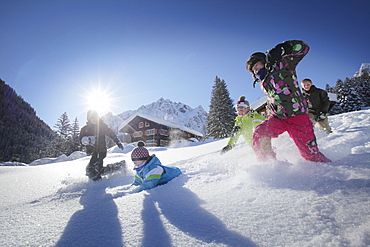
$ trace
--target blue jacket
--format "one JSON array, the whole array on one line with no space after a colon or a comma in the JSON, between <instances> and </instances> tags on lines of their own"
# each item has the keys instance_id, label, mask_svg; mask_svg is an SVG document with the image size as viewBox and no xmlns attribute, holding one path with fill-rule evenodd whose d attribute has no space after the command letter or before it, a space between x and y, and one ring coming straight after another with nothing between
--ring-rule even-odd
<instances>
[{"instance_id":1,"label":"blue jacket","mask_svg":"<svg viewBox=\"0 0 370 247\"><path fill-rule=\"evenodd\" d=\"M163 166L158 158L154 155L152 155L141 170L135 174L135 179L132 185L136 186L140 185L140 191L147 190L166 183L178 176L182 173L180 169L176 167L171 167Z\"/></svg>"}]
</instances>

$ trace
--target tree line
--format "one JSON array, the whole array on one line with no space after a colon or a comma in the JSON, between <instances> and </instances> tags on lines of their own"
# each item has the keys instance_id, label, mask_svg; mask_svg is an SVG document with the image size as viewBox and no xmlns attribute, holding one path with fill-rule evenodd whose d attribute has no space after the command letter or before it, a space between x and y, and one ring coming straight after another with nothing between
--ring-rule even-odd
<instances>
[{"instance_id":1,"label":"tree line","mask_svg":"<svg viewBox=\"0 0 370 247\"><path fill-rule=\"evenodd\" d=\"M57 121L57 123L53 126L56 130L56 137L53 141L52 145L63 154L64 154L68 156L74 152L77 151L81 151L82 149L79 139L79 136L80 130L78 121L76 117L73 123L71 123L66 112L64 112Z\"/></svg>"},{"instance_id":2,"label":"tree line","mask_svg":"<svg viewBox=\"0 0 370 247\"><path fill-rule=\"evenodd\" d=\"M336 93L338 102L329 113L333 114L337 114L347 112L360 110L366 107L370 107L370 77L369 73L365 72L360 76L351 78L347 78L343 81L339 79L334 87L332 87L327 84L326 89L327 92Z\"/></svg>"},{"instance_id":3,"label":"tree line","mask_svg":"<svg viewBox=\"0 0 370 247\"><path fill-rule=\"evenodd\" d=\"M0 79L0 162L13 161L29 163L37 159L49 157L57 157L63 154L68 155L76 151L82 150L79 140L79 124L77 118L71 123L66 112L62 114L54 126L55 130L53 130L40 119L36 115L35 110L16 93L13 89ZM230 96L226 82L222 79L216 76L212 89L210 103L210 108L207 118L206 131L207 129L206 138L210 137L218 139L228 137L232 130L236 115L234 107L234 103ZM343 81L339 79L333 88L327 84L325 90L337 94L337 102L328 114L332 115L352 111L356 111L370 106L370 78L369 74L365 72L359 77L347 78Z\"/></svg>"},{"instance_id":4,"label":"tree line","mask_svg":"<svg viewBox=\"0 0 370 247\"><path fill-rule=\"evenodd\" d=\"M50 145L56 135L54 131L40 119L36 115L36 113L32 107L26 102L10 87L2 80L0 78L0 162L13 161L28 163L43 157L50 157L55 151Z\"/></svg>"},{"instance_id":5,"label":"tree line","mask_svg":"<svg viewBox=\"0 0 370 247\"><path fill-rule=\"evenodd\" d=\"M81 150L81 146L79 142L79 125L77 119L71 125L66 112L59 118L55 126L56 130L52 130L49 126L36 116L35 110L20 96L8 85L4 81L0 79L0 162L5 162L9 161L14 162L30 163L35 160L48 157L57 157L63 154L68 156L75 151Z\"/></svg>"},{"instance_id":6,"label":"tree line","mask_svg":"<svg viewBox=\"0 0 370 247\"><path fill-rule=\"evenodd\" d=\"M206 128L207 132L206 137L212 137L216 139L228 137L232 130L234 124L234 120L236 115L233 101L230 97L226 82L222 79L216 76L212 90L209 108L210 109L207 118L207 124ZM345 81L338 80L335 86L332 87L327 84L325 89L326 91L337 95L337 103L332 108L329 113L329 115L333 115L347 112L360 110L366 107L370 107L370 78L369 73L364 72L360 77L346 78Z\"/></svg>"}]
</instances>

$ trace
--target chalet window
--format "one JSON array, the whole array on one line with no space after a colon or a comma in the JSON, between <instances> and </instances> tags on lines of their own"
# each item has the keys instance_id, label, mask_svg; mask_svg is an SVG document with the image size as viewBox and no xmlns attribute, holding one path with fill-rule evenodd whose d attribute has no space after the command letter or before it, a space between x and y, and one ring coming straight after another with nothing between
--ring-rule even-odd
<instances>
[{"instance_id":1,"label":"chalet window","mask_svg":"<svg viewBox=\"0 0 370 247\"><path fill-rule=\"evenodd\" d=\"M146 131L146 135L154 135L156 131L154 130L156 129L149 129Z\"/></svg>"},{"instance_id":2,"label":"chalet window","mask_svg":"<svg viewBox=\"0 0 370 247\"><path fill-rule=\"evenodd\" d=\"M139 126L139 128L143 128L144 126L144 122L139 122L138 128Z\"/></svg>"},{"instance_id":3,"label":"chalet window","mask_svg":"<svg viewBox=\"0 0 370 247\"><path fill-rule=\"evenodd\" d=\"M145 122L145 127L149 127L150 125L150 123L149 122Z\"/></svg>"},{"instance_id":4,"label":"chalet window","mask_svg":"<svg viewBox=\"0 0 370 247\"><path fill-rule=\"evenodd\" d=\"M163 129L159 129L159 134L164 136L168 136L168 130Z\"/></svg>"},{"instance_id":5,"label":"chalet window","mask_svg":"<svg viewBox=\"0 0 370 247\"><path fill-rule=\"evenodd\" d=\"M160 146L168 146L168 142L169 144L168 140L162 140L161 138L160 142Z\"/></svg>"},{"instance_id":6,"label":"chalet window","mask_svg":"<svg viewBox=\"0 0 370 247\"><path fill-rule=\"evenodd\" d=\"M137 131L131 134L133 135L131 136L135 137L139 137L143 135L143 132L141 131Z\"/></svg>"},{"instance_id":7,"label":"chalet window","mask_svg":"<svg viewBox=\"0 0 370 247\"><path fill-rule=\"evenodd\" d=\"M146 140L146 144L147 146L151 145L153 145L151 146L156 145L156 140L150 139L152 140Z\"/></svg>"}]
</instances>

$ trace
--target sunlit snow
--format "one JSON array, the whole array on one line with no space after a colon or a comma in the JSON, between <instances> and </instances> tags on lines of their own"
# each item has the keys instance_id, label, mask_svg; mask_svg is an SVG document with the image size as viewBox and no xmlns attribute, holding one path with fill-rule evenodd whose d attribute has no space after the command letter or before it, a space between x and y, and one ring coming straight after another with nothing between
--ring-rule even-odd
<instances>
[{"instance_id":1,"label":"sunlit snow","mask_svg":"<svg viewBox=\"0 0 370 247\"><path fill-rule=\"evenodd\" d=\"M90 157L78 152L69 157L62 156L56 159L41 159L29 165L4 162L0 168L0 246L192 246L370 246L370 109L328 117L334 132L328 135L315 129L321 151L334 162L325 164L304 161L290 138L285 134L273 140L278 160L258 164L251 148L241 139L235 148L224 155L220 155L220 149L227 144L227 139L193 144L185 143L170 147L149 147L150 154L156 154L164 165L180 167L184 174L166 184L147 191L139 192L130 185L133 180L133 165L129 158L133 146L126 144L124 152L115 147L111 148L104 164L116 162L125 159L129 167L123 172L111 175L98 182L89 181L84 173Z\"/></svg>"}]
</instances>

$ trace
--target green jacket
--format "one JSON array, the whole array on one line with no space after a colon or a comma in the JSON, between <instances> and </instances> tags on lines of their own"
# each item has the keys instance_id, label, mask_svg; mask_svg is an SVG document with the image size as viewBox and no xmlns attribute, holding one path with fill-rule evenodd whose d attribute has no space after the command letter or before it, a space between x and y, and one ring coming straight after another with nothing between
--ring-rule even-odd
<instances>
[{"instance_id":1,"label":"green jacket","mask_svg":"<svg viewBox=\"0 0 370 247\"><path fill-rule=\"evenodd\" d=\"M235 119L235 123L233 132L231 137L228 142L229 145L234 146L238 140L241 134L249 145L252 146L252 135L255 127L259 124L264 120L265 120L265 117L257 113L258 112L249 111L247 114L242 117L238 115Z\"/></svg>"}]
</instances>

